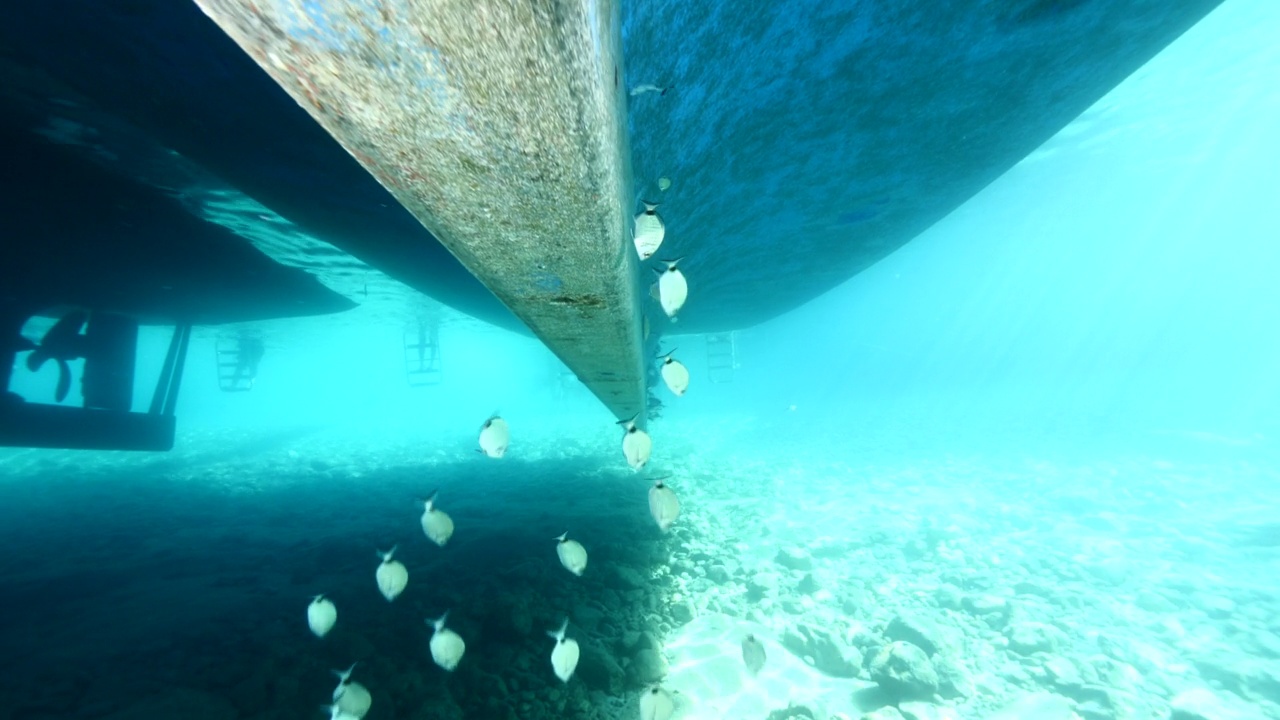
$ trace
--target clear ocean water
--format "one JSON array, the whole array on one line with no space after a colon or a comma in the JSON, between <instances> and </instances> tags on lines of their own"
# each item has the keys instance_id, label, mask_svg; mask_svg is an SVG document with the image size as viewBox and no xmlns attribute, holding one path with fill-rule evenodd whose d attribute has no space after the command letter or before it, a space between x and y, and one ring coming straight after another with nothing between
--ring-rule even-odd
<instances>
[{"instance_id":1,"label":"clear ocean water","mask_svg":"<svg viewBox=\"0 0 1280 720\"><path fill-rule=\"evenodd\" d=\"M666 336L693 379L683 398L658 387L664 410L651 424L653 459L640 473L627 466L614 417L537 341L460 316L367 269L356 274L371 300L340 316L196 329L181 393L178 447L166 453L0 450L0 720L247 720L324 718L343 668L370 693L369 720L639 718L641 697L657 686L687 720L1245 720L1280 717L1280 145L1280 5L1272 0L1231 0L980 194L890 257L801 309L726 337ZM419 321L439 324L440 382L411 388L402 345ZM250 392L220 391L217 350L247 335L265 346ZM466 652L451 673L432 660L430 620L446 613ZM551 637L565 617L581 657L568 683L553 673ZM650 515L649 489L662 477L680 502L679 518L665 534ZM481 424L496 411L510 424L510 449L498 460L478 452ZM421 498L431 494L456 527L443 548L423 534ZM32 401L52 401L57 369L15 373L15 390ZM392 545L409 581L393 602L381 595L375 574ZM167 331L144 329L139 377L155 377L168 341ZM589 555L580 577L561 564L555 538L566 531ZM308 625L308 607L319 593L333 603L337 620L321 638ZM764 646L766 661L754 674L742 657L748 634ZM24 332L38 338L50 322L34 320Z\"/></svg>"}]
</instances>

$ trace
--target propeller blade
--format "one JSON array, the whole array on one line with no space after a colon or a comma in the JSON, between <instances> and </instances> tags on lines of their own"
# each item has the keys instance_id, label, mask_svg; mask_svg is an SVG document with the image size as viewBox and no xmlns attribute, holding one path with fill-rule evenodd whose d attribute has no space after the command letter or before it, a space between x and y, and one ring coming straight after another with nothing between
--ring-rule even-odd
<instances>
[{"instance_id":1,"label":"propeller blade","mask_svg":"<svg viewBox=\"0 0 1280 720\"><path fill-rule=\"evenodd\" d=\"M87 321L88 313L84 311L73 311L62 317L45 335L40 342L41 347L52 356L62 357L68 359L76 355L76 344L80 331Z\"/></svg>"},{"instance_id":2,"label":"propeller blade","mask_svg":"<svg viewBox=\"0 0 1280 720\"><path fill-rule=\"evenodd\" d=\"M73 311L64 316L47 331L37 347L24 338L22 340L31 346L32 351L26 360L26 367L33 372L37 372L49 359L57 359L66 372L65 361L79 357L80 331L88 319L88 313L84 311Z\"/></svg>"},{"instance_id":3,"label":"propeller blade","mask_svg":"<svg viewBox=\"0 0 1280 720\"><path fill-rule=\"evenodd\" d=\"M69 392L71 383L71 373L68 363L63 358L57 358L60 372L55 397L56 401L60 403L64 401Z\"/></svg>"}]
</instances>

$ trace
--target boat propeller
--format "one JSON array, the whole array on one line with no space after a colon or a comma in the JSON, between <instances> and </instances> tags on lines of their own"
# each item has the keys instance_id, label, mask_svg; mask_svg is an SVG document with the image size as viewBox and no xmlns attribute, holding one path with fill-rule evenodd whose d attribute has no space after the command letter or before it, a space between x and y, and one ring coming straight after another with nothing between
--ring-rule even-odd
<instances>
[{"instance_id":1,"label":"boat propeller","mask_svg":"<svg viewBox=\"0 0 1280 720\"><path fill-rule=\"evenodd\" d=\"M64 316L46 333L38 344L34 346L26 361L27 369L36 373L48 360L57 361L60 372L55 394L56 401L60 403L64 401L70 390L72 376L69 365L70 361L84 356L84 336L79 333L88 320L88 313L84 311L74 311Z\"/></svg>"}]
</instances>

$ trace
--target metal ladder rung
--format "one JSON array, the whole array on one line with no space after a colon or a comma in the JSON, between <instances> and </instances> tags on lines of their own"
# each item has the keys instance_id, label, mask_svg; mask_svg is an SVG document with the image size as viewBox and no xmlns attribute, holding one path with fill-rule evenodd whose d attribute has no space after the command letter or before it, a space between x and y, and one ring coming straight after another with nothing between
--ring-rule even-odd
<instances>
[{"instance_id":1,"label":"metal ladder rung","mask_svg":"<svg viewBox=\"0 0 1280 720\"><path fill-rule=\"evenodd\" d=\"M438 385L442 382L441 354L437 326L433 325L420 324L404 330L403 345L406 381L410 387L422 387Z\"/></svg>"},{"instance_id":2,"label":"metal ladder rung","mask_svg":"<svg viewBox=\"0 0 1280 720\"><path fill-rule=\"evenodd\" d=\"M732 381L734 372L738 366L736 354L736 343L733 333L716 333L705 336L706 350L706 359L709 379L713 383L727 383Z\"/></svg>"}]
</instances>

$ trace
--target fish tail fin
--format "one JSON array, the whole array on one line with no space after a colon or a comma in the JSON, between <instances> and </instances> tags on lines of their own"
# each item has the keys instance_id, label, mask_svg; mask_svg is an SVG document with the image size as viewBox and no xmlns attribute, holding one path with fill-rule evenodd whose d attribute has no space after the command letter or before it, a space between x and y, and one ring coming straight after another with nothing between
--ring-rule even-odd
<instances>
[{"instance_id":1,"label":"fish tail fin","mask_svg":"<svg viewBox=\"0 0 1280 720\"><path fill-rule=\"evenodd\" d=\"M566 616L560 627L556 630L547 631L547 635L558 642L563 640L565 638L569 622L569 618Z\"/></svg>"},{"instance_id":2,"label":"fish tail fin","mask_svg":"<svg viewBox=\"0 0 1280 720\"><path fill-rule=\"evenodd\" d=\"M355 668L357 663L354 663L345 670L330 670L334 675L339 678L341 683L345 684L349 679Z\"/></svg>"},{"instance_id":3,"label":"fish tail fin","mask_svg":"<svg viewBox=\"0 0 1280 720\"><path fill-rule=\"evenodd\" d=\"M436 631L442 630L445 626L445 623L450 613L450 610L446 610L443 615L435 619L427 618L426 623L433 626Z\"/></svg>"}]
</instances>

